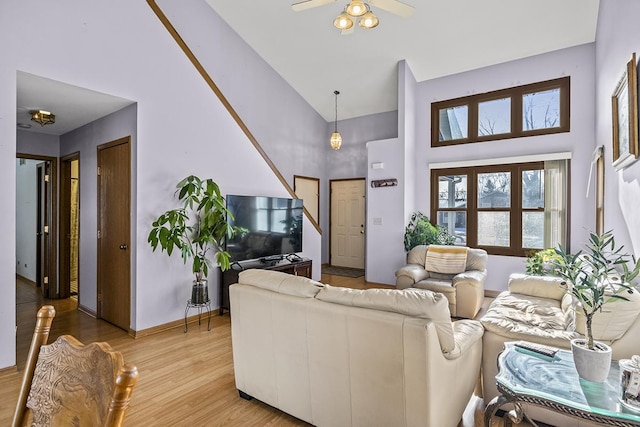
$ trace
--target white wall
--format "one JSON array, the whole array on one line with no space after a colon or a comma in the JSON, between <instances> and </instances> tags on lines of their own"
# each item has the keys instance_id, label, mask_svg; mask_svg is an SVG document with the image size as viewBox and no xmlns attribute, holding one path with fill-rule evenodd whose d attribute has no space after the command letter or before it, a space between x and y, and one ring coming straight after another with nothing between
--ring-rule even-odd
<instances>
[{"instance_id":1,"label":"white wall","mask_svg":"<svg viewBox=\"0 0 640 427\"><path fill-rule=\"evenodd\" d=\"M29 280L36 282L36 255L37 211L37 176L36 165L41 161L26 159L16 159L16 273Z\"/></svg>"},{"instance_id":2,"label":"white wall","mask_svg":"<svg viewBox=\"0 0 640 427\"><path fill-rule=\"evenodd\" d=\"M16 71L20 70L59 81L133 100L138 103L137 124L136 210L132 225L137 229L135 262L136 267L133 326L140 330L183 318L191 274L178 257L169 258L152 252L146 241L150 221L171 206L175 183L188 174L213 177L226 193L246 193L284 196L288 193L221 103L212 93L146 3L116 0L107 3L60 0L54 9L44 0L30 2L1 2L0 7L0 39L6 41L2 45L0 68L0 150L0 177L5 184L0 189L0 203L10 208L0 210L0 234L8 237L0 242L0 283L13 283L15 271L15 235ZM15 364L15 286L4 286L0 303L0 368ZM305 255L311 257L319 270L320 236L310 227L305 227ZM47 34L47 45L65 47L60 49L41 49L41 34Z\"/></svg>"},{"instance_id":3,"label":"white wall","mask_svg":"<svg viewBox=\"0 0 640 427\"><path fill-rule=\"evenodd\" d=\"M637 23L640 12L640 2L633 0L601 0L597 27L596 60L596 98L595 145L605 145L605 230L613 230L617 243L625 245L625 251L632 251L637 257L640 253L640 184L640 162L635 163L620 171L615 171L612 165L612 124L611 97L633 52L640 55L640 28Z\"/></svg>"},{"instance_id":4,"label":"white wall","mask_svg":"<svg viewBox=\"0 0 640 427\"><path fill-rule=\"evenodd\" d=\"M395 284L395 271L405 264L405 254L402 236L404 216L402 208L404 201L404 163L399 140L395 138L381 141L374 141L367 143L367 176L366 261L366 280L374 283ZM388 187L372 188L371 184L372 180L388 179L393 178L398 179L398 186ZM382 164L382 168L372 168L375 163Z\"/></svg>"}]
</instances>

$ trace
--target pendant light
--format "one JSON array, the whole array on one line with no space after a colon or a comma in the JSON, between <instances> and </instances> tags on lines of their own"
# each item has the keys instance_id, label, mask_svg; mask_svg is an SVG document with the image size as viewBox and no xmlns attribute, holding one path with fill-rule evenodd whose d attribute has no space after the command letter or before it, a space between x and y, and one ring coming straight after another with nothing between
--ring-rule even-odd
<instances>
[{"instance_id":1,"label":"pendant light","mask_svg":"<svg viewBox=\"0 0 640 427\"><path fill-rule=\"evenodd\" d=\"M342 138L340 134L337 129L337 120L338 114L337 99L340 92L336 90L334 91L335 99L335 112L334 131L331 136L330 141L331 148L336 151L340 149L342 142Z\"/></svg>"}]
</instances>

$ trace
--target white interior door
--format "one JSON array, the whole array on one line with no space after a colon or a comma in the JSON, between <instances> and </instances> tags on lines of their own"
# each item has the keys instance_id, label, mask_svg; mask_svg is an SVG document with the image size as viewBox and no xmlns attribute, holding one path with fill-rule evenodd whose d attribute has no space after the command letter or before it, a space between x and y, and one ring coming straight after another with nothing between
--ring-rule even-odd
<instances>
[{"instance_id":1,"label":"white interior door","mask_svg":"<svg viewBox=\"0 0 640 427\"><path fill-rule=\"evenodd\" d=\"M330 255L330 265L364 269L365 237L365 179L360 179L350 180L330 181L331 192L330 237L331 242Z\"/></svg>"}]
</instances>

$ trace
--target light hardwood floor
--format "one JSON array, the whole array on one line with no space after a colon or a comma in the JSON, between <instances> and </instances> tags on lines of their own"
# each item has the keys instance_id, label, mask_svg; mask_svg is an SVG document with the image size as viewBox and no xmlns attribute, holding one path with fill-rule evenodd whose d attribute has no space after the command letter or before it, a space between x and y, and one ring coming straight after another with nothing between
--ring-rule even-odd
<instances>
[{"instance_id":1,"label":"light hardwood floor","mask_svg":"<svg viewBox=\"0 0 640 427\"><path fill-rule=\"evenodd\" d=\"M35 322L35 314L42 304L53 304L57 311L49 341L62 334L72 334L82 342L105 341L122 353L126 361L133 363L139 368L139 381L133 392L131 405L125 418L125 426L304 426L308 424L256 400L248 401L239 398L234 382L229 315L215 316L211 318L211 331L207 331L206 321L201 325L191 323L187 334L180 327L135 340L120 329L78 311L74 299L60 300L44 300L38 293L34 286L17 280L17 354L18 370L11 368L0 371L0 427L10 424L22 377L22 372ZM473 397L466 411L461 427L481 426L482 405L481 400ZM322 283L363 289L377 286L366 283L363 278L354 279L323 274Z\"/></svg>"}]
</instances>

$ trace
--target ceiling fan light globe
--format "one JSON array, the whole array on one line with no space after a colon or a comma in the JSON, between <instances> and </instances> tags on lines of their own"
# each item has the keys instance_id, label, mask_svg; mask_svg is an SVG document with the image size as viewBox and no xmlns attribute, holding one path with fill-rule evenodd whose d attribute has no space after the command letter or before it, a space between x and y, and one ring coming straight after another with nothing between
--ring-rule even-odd
<instances>
[{"instance_id":1,"label":"ceiling fan light globe","mask_svg":"<svg viewBox=\"0 0 640 427\"><path fill-rule=\"evenodd\" d=\"M354 25L353 21L346 12L344 12L341 14L334 20L333 25L337 28L341 30L351 29L350 28Z\"/></svg>"},{"instance_id":2,"label":"ceiling fan light globe","mask_svg":"<svg viewBox=\"0 0 640 427\"><path fill-rule=\"evenodd\" d=\"M373 13L369 11L362 16L359 21L359 26L363 28L368 29L374 28L379 25L379 20Z\"/></svg>"},{"instance_id":3,"label":"ceiling fan light globe","mask_svg":"<svg viewBox=\"0 0 640 427\"><path fill-rule=\"evenodd\" d=\"M351 0L346 9L347 14L348 14L353 17L359 17L363 15L367 12L368 9L362 0Z\"/></svg>"}]
</instances>

